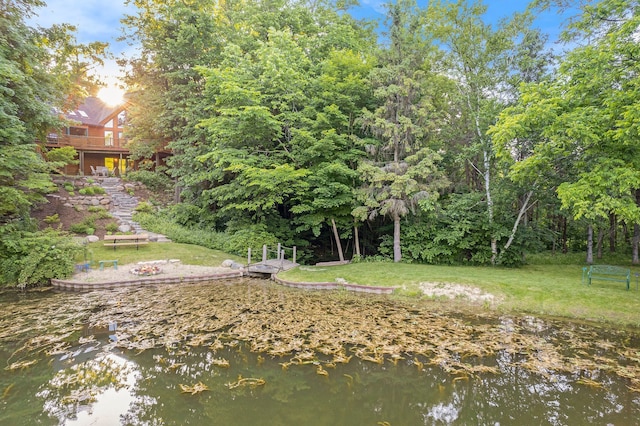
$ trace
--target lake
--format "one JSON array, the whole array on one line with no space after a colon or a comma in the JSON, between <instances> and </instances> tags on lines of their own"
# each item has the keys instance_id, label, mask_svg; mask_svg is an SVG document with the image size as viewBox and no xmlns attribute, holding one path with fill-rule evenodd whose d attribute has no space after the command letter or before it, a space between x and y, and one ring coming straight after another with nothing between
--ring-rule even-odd
<instances>
[{"instance_id":1,"label":"lake","mask_svg":"<svg viewBox=\"0 0 640 426\"><path fill-rule=\"evenodd\" d=\"M0 359L4 360L0 376L0 424L14 425L248 425L514 425L639 425L640 413L640 332L574 322L501 314L480 307L459 312L441 301L403 301L383 296L354 294L345 292L316 292L285 288L263 280L239 279L199 284L166 285L76 293L53 292L5 293L0 296Z\"/></svg>"}]
</instances>

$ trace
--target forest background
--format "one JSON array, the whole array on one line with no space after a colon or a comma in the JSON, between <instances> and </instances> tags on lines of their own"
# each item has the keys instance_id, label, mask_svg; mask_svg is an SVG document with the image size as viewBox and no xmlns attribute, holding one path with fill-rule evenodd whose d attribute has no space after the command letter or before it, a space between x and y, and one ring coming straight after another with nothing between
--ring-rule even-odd
<instances>
[{"instance_id":1,"label":"forest background","mask_svg":"<svg viewBox=\"0 0 640 426\"><path fill-rule=\"evenodd\" d=\"M633 264L638 263L640 180L638 129L638 30L640 5L630 0L605 0L598 2L534 1L528 10L492 25L483 21L484 3L467 1L432 1L423 7L407 0L388 3L384 37L378 37L375 23L355 19L345 12L349 2L222 1L134 1L138 13L123 18L123 38L140 46L136 57L122 61L127 70L124 82L129 91L129 144L134 157L147 158L166 141L174 152L166 168L137 171L139 179L175 187L178 203L140 218L149 227L179 226L200 236L197 243L237 253L274 242L297 246L305 259L360 258L441 264L516 265L526 262L526 254L547 251L562 253L585 251L588 264L605 249L625 253ZM24 21L42 2L35 0L0 2L2 94L0 98L0 263L4 283L26 285L72 271L74 247L68 238L53 231L35 232L28 211L51 187L50 173L67 160L51 152L46 163L36 152L36 144L50 127L61 126L50 107L68 108L96 88L87 71L106 54L105 43L76 44L72 27L30 28ZM548 49L547 36L531 25L537 13L550 7L579 9L561 35L567 51L559 56Z\"/></svg>"}]
</instances>

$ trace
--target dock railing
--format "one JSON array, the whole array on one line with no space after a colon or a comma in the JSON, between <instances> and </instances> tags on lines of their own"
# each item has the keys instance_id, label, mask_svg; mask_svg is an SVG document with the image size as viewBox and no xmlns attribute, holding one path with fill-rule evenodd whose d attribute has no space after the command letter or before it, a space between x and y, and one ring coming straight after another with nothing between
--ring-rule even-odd
<instances>
[{"instance_id":1,"label":"dock railing","mask_svg":"<svg viewBox=\"0 0 640 426\"><path fill-rule=\"evenodd\" d=\"M286 247L278 243L275 251L271 249L266 245L262 245L262 258L260 262L256 262L259 263L265 264L270 260L270 255L273 255L275 252L275 260L284 261L286 256L286 252L291 252L291 262L296 263L297 250L296 246L290 247ZM248 248L247 261L248 259L248 265L252 265L252 248Z\"/></svg>"}]
</instances>

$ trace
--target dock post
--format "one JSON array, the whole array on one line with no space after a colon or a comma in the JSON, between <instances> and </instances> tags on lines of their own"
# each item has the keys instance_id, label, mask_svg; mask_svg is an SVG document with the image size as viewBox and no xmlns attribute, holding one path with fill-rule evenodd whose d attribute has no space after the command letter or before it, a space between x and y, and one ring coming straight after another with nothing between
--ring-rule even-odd
<instances>
[{"instance_id":1,"label":"dock post","mask_svg":"<svg viewBox=\"0 0 640 426\"><path fill-rule=\"evenodd\" d=\"M279 242L277 245L277 259L280 260L282 259L281 246L281 245Z\"/></svg>"},{"instance_id":2,"label":"dock post","mask_svg":"<svg viewBox=\"0 0 640 426\"><path fill-rule=\"evenodd\" d=\"M296 254L297 254L296 250L296 246L293 246L292 261L295 265L296 261Z\"/></svg>"},{"instance_id":3,"label":"dock post","mask_svg":"<svg viewBox=\"0 0 640 426\"><path fill-rule=\"evenodd\" d=\"M267 246L265 245L263 245L262 262L265 263L267 259Z\"/></svg>"},{"instance_id":4,"label":"dock post","mask_svg":"<svg viewBox=\"0 0 640 426\"><path fill-rule=\"evenodd\" d=\"M248 262L247 265L250 265L251 263L251 249L249 246L248 250L248 254L247 258Z\"/></svg>"}]
</instances>

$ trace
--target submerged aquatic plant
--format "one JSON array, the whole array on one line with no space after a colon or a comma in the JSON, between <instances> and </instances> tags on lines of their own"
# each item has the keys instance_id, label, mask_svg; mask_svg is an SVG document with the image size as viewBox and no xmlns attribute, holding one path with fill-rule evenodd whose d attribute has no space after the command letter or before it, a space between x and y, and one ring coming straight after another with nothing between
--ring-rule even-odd
<instances>
[{"instance_id":1,"label":"submerged aquatic plant","mask_svg":"<svg viewBox=\"0 0 640 426\"><path fill-rule=\"evenodd\" d=\"M12 305L11 313L0 319L0 339L15 343L16 350L6 364L10 367L39 353L60 354L74 344L99 344L85 330L103 330L118 324L109 334L109 345L136 353L150 349L162 349L175 354L200 347L215 353L225 348L236 351L248 350L262 356L278 359L284 371L296 365L314 365L320 375L333 365L350 362L354 358L368 362L413 365L420 372L428 368L440 368L450 374L453 380L462 380L485 374L499 374L501 365L495 365L498 357L505 367L517 366L547 377L560 373L572 375L575 381L585 377L597 383L598 372L616 375L629 381L629 389L640 391L640 351L635 344L615 344L629 340L630 332L610 330L605 333L598 329L568 322L543 321L532 317L500 316L488 311L479 311L467 316L448 311L446 305L431 301L404 302L377 295L348 295L340 293L317 293L282 287L258 280L238 279L201 284L160 285L156 287L102 291L73 295L53 295L38 302L19 302ZM209 364L225 368L226 360L210 356ZM240 380L229 384L231 388L260 381ZM168 369L180 367L178 362ZM159 364L166 361L158 357Z\"/></svg>"},{"instance_id":2,"label":"submerged aquatic plant","mask_svg":"<svg viewBox=\"0 0 640 426\"><path fill-rule=\"evenodd\" d=\"M234 388L247 386L253 388L267 384L265 380L260 378L244 378L241 376L239 376L237 381L225 384L230 389L234 389Z\"/></svg>"},{"instance_id":3,"label":"submerged aquatic plant","mask_svg":"<svg viewBox=\"0 0 640 426\"><path fill-rule=\"evenodd\" d=\"M194 385L190 386L190 385L179 384L182 393L188 393L192 395L195 395L200 393L206 391L210 390L209 387L201 382L199 382Z\"/></svg>"}]
</instances>

